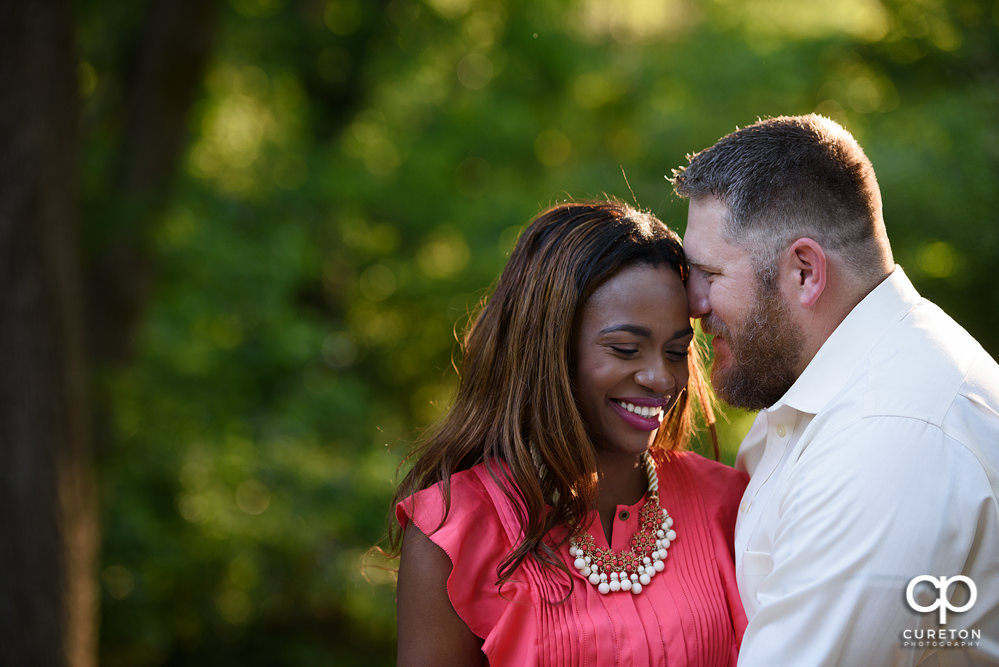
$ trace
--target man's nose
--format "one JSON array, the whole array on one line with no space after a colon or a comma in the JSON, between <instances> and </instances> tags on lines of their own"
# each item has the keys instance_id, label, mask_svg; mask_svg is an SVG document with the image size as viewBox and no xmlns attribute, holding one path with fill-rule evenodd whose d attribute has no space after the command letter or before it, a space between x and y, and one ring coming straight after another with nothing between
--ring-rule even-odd
<instances>
[{"instance_id":1,"label":"man's nose","mask_svg":"<svg viewBox=\"0 0 999 667\"><path fill-rule=\"evenodd\" d=\"M708 297L708 282L703 273L695 269L691 273L687 283L687 295L690 314L691 318L700 318L706 316L710 311L710 307Z\"/></svg>"}]
</instances>

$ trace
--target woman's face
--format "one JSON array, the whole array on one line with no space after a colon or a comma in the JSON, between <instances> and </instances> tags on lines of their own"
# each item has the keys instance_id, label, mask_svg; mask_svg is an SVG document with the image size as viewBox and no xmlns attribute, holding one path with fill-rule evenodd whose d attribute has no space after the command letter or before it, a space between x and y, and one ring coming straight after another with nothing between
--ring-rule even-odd
<instances>
[{"instance_id":1,"label":"woman's face","mask_svg":"<svg viewBox=\"0 0 999 667\"><path fill-rule=\"evenodd\" d=\"M668 266L653 267L645 263L624 268L598 288L583 306L576 334L576 368L574 377L577 401L590 436L598 452L639 454L648 449L663 418L688 380L688 349L693 339L685 288L677 272Z\"/></svg>"}]
</instances>

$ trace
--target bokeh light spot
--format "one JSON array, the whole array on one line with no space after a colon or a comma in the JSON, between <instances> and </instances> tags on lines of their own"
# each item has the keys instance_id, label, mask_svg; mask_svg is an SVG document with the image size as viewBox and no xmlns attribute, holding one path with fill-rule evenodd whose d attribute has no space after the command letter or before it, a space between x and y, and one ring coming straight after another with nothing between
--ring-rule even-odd
<instances>
[{"instance_id":1,"label":"bokeh light spot","mask_svg":"<svg viewBox=\"0 0 999 667\"><path fill-rule=\"evenodd\" d=\"M469 11L471 4L471 0L425 0L425 2L441 16L445 18L453 19L465 15Z\"/></svg>"},{"instance_id":2,"label":"bokeh light spot","mask_svg":"<svg viewBox=\"0 0 999 667\"><path fill-rule=\"evenodd\" d=\"M203 495L196 493L183 493L178 496L177 501L177 508L180 515L188 522L194 524L200 524L206 522L209 516L209 509L207 501Z\"/></svg>"},{"instance_id":3,"label":"bokeh light spot","mask_svg":"<svg viewBox=\"0 0 999 667\"><path fill-rule=\"evenodd\" d=\"M620 77L612 77L602 72L587 72L577 77L572 85L573 97L581 107L589 109L599 108L617 100L624 94L625 90L624 80Z\"/></svg>"},{"instance_id":4,"label":"bokeh light spot","mask_svg":"<svg viewBox=\"0 0 999 667\"><path fill-rule=\"evenodd\" d=\"M77 73L79 93L82 98L90 97L96 90L98 82L98 77L96 71L92 65L85 61L81 61L78 66Z\"/></svg>"},{"instance_id":5,"label":"bokeh light spot","mask_svg":"<svg viewBox=\"0 0 999 667\"><path fill-rule=\"evenodd\" d=\"M271 499L271 494L269 489L265 485L254 479L250 479L241 483L237 488L235 494L235 500L238 507L247 514L256 516L261 514L267 510L270 505Z\"/></svg>"},{"instance_id":6,"label":"bokeh light spot","mask_svg":"<svg viewBox=\"0 0 999 667\"><path fill-rule=\"evenodd\" d=\"M688 26L692 18L688 4L679 0L619 0L613 3L602 0L587 0L581 7L581 18L579 24L586 35L608 35L620 42L632 42L678 31Z\"/></svg>"},{"instance_id":7,"label":"bokeh light spot","mask_svg":"<svg viewBox=\"0 0 999 667\"><path fill-rule=\"evenodd\" d=\"M880 94L877 86L871 78L866 76L858 76L849 83L847 89L847 95L851 108L860 113L869 113L877 110L880 105Z\"/></svg>"},{"instance_id":8,"label":"bokeh light spot","mask_svg":"<svg viewBox=\"0 0 999 667\"><path fill-rule=\"evenodd\" d=\"M381 301L389 297L395 292L397 284L394 272L388 267L382 264L376 264L364 270L359 277L358 282L359 289L364 297L372 301Z\"/></svg>"},{"instance_id":9,"label":"bokeh light spot","mask_svg":"<svg viewBox=\"0 0 999 667\"><path fill-rule=\"evenodd\" d=\"M218 595L216 599L216 607L221 617L227 622L233 625L243 625L249 621L253 612L253 604L251 599L245 592L232 589L227 589Z\"/></svg>"},{"instance_id":10,"label":"bokeh light spot","mask_svg":"<svg viewBox=\"0 0 999 667\"><path fill-rule=\"evenodd\" d=\"M464 268L468 263L470 256L469 248L462 237L452 233L447 233L433 239L421 248L417 257L418 264L423 273L431 277L440 278L449 276Z\"/></svg>"},{"instance_id":11,"label":"bokeh light spot","mask_svg":"<svg viewBox=\"0 0 999 667\"><path fill-rule=\"evenodd\" d=\"M493 64L486 56L472 52L460 60L456 68L456 74L459 81L464 87L470 90L480 90L486 87L493 77Z\"/></svg>"},{"instance_id":12,"label":"bokeh light spot","mask_svg":"<svg viewBox=\"0 0 999 667\"><path fill-rule=\"evenodd\" d=\"M362 16L360 8L355 0L332 0L326 4L324 15L324 21L327 27L335 34L342 36L351 35L361 26Z\"/></svg>"},{"instance_id":13,"label":"bokeh light spot","mask_svg":"<svg viewBox=\"0 0 999 667\"><path fill-rule=\"evenodd\" d=\"M330 334L324 338L322 349L322 355L324 360L327 365L334 369L338 369L347 367L355 363L359 356L357 346L353 339L347 334L343 332L337 332Z\"/></svg>"},{"instance_id":14,"label":"bokeh light spot","mask_svg":"<svg viewBox=\"0 0 999 667\"><path fill-rule=\"evenodd\" d=\"M127 598L133 592L135 583L133 574L125 567L118 565L111 565L103 570L101 577L105 588L110 596L115 599L120 600Z\"/></svg>"},{"instance_id":15,"label":"bokeh light spot","mask_svg":"<svg viewBox=\"0 0 999 667\"><path fill-rule=\"evenodd\" d=\"M351 126L344 138L344 149L347 154L361 160L370 173L377 176L382 176L390 174L395 171L401 162L401 158L395 144L388 134L385 120L380 114L370 113L358 118Z\"/></svg>"},{"instance_id":16,"label":"bokeh light spot","mask_svg":"<svg viewBox=\"0 0 999 667\"><path fill-rule=\"evenodd\" d=\"M572 144L568 137L563 133L557 130L544 130L537 135L534 145L535 153L539 161L546 166L554 167L564 164L572 154Z\"/></svg>"},{"instance_id":17,"label":"bokeh light spot","mask_svg":"<svg viewBox=\"0 0 999 667\"><path fill-rule=\"evenodd\" d=\"M933 241L923 244L918 251L918 264L923 273L934 278L946 278L952 275L956 260L956 254L952 245L944 241Z\"/></svg>"}]
</instances>

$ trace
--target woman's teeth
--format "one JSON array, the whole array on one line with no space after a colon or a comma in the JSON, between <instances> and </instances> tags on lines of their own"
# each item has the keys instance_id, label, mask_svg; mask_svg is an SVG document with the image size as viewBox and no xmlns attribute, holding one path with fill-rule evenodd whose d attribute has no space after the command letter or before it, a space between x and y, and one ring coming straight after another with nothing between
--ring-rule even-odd
<instances>
[{"instance_id":1,"label":"woman's teeth","mask_svg":"<svg viewBox=\"0 0 999 667\"><path fill-rule=\"evenodd\" d=\"M628 411L645 418L656 417L661 417L662 413L662 408L659 406L654 407L642 406L636 406L633 404L627 402L619 401L618 403Z\"/></svg>"}]
</instances>

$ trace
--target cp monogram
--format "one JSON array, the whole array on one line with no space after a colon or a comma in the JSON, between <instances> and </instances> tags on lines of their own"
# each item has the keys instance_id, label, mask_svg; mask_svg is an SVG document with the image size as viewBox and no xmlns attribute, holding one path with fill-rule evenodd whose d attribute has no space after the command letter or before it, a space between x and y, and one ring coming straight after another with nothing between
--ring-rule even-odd
<instances>
[{"instance_id":1,"label":"cp monogram","mask_svg":"<svg viewBox=\"0 0 999 667\"><path fill-rule=\"evenodd\" d=\"M948 610L959 613L966 611L972 607L977 599L977 588L973 580L963 575L936 578L930 575L920 575L912 579L909 583L906 590L906 599L910 607L918 612L927 613L939 608L939 625L945 624ZM928 606L919 605L915 600L913 594L916 585L925 581L934 586L938 591L938 598L934 603ZM953 582L962 582L969 588L970 598L965 605L958 607L952 605L949 598L948 589Z\"/></svg>"}]
</instances>

